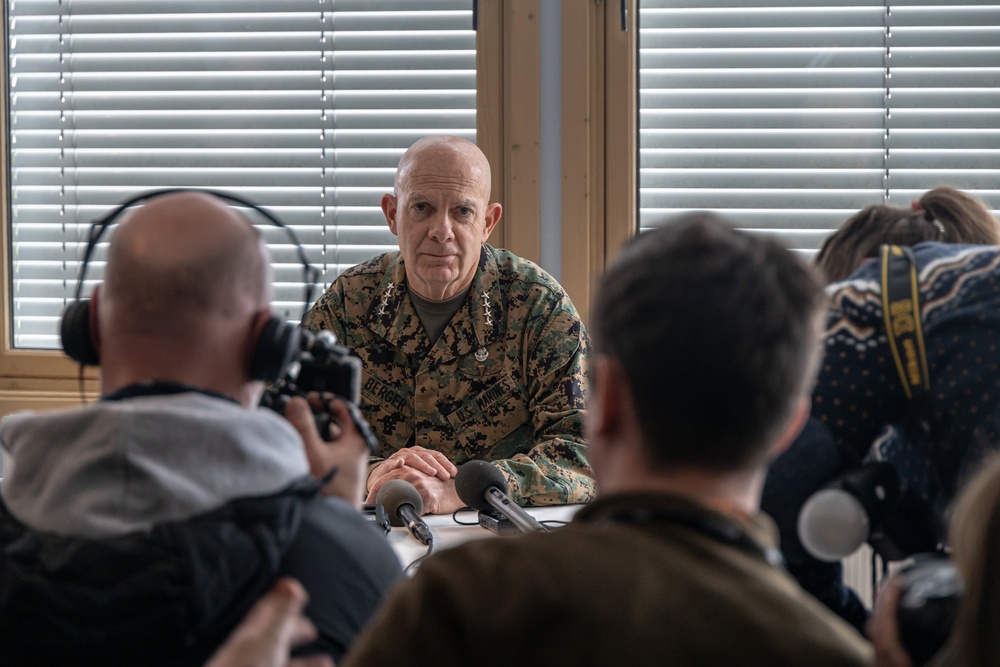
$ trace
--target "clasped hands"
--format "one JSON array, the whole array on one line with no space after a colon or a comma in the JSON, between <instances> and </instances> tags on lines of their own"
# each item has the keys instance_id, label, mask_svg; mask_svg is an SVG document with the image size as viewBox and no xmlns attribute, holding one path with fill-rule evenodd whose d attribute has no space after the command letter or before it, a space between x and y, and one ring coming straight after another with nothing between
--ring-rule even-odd
<instances>
[{"instance_id":1,"label":"clasped hands","mask_svg":"<svg viewBox=\"0 0 1000 667\"><path fill-rule=\"evenodd\" d=\"M374 503L379 489L389 480L402 479L412 484L422 497L424 514L448 514L465 506L455 490L456 466L441 453L418 446L408 447L395 452L368 472L369 449L363 437L351 419L348 406L343 400L330 394L313 393L309 394L306 399L298 396L290 397L285 408L284 416L298 431L303 441L312 476L320 480L336 466L337 472L323 488L323 494L340 497L359 507L364 497L366 482L370 485L365 503ZM325 439L317 430L312 410L325 410L332 418L329 431Z\"/></svg>"},{"instance_id":2,"label":"clasped hands","mask_svg":"<svg viewBox=\"0 0 1000 667\"><path fill-rule=\"evenodd\" d=\"M366 502L374 503L379 489L387 482L394 479L402 479L412 484L421 496L424 514L448 514L466 506L458 496L455 486L456 466L441 453L418 446L411 446L397 451L373 468L368 477L369 491Z\"/></svg>"}]
</instances>

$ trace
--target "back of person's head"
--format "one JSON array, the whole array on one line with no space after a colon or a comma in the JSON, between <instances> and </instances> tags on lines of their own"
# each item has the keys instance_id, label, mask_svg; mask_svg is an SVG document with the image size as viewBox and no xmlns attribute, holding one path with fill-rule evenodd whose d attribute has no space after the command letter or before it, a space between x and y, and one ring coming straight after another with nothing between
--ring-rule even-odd
<instances>
[{"instance_id":1,"label":"back of person's head","mask_svg":"<svg viewBox=\"0 0 1000 667\"><path fill-rule=\"evenodd\" d=\"M914 204L914 208L920 209L926 219L939 221L944 230L940 241L948 243L994 245L1000 244L1000 224L983 201L965 192L949 187L939 187L928 191Z\"/></svg>"},{"instance_id":2,"label":"back of person's head","mask_svg":"<svg viewBox=\"0 0 1000 667\"><path fill-rule=\"evenodd\" d=\"M136 382L155 380L176 382L211 390L234 398L248 405L254 402L258 387L252 382L260 336L270 317L270 261L260 234L238 210L208 193L186 191L156 196L124 214L112 234L104 280L93 299L91 332L100 355L102 393L108 394Z\"/></svg>"},{"instance_id":3,"label":"back of person's head","mask_svg":"<svg viewBox=\"0 0 1000 667\"><path fill-rule=\"evenodd\" d=\"M877 257L882 244L911 245L927 241L962 244L1000 245L1000 224L982 201L964 192L946 187L938 187L927 192L909 208L880 205L869 206L852 215L841 227L827 238L814 261L830 283L846 279L865 259Z\"/></svg>"},{"instance_id":4,"label":"back of person's head","mask_svg":"<svg viewBox=\"0 0 1000 667\"><path fill-rule=\"evenodd\" d=\"M997 555L1000 551L1000 456L994 456L973 478L960 495L956 505L950 533L953 556L962 578L966 583L954 631L947 650L953 660L947 663L962 667L986 667L1000 664L1000 559Z\"/></svg>"},{"instance_id":5,"label":"back of person's head","mask_svg":"<svg viewBox=\"0 0 1000 667\"><path fill-rule=\"evenodd\" d=\"M663 466L684 466L723 472L745 469L760 463L808 389L818 353L819 318L825 302L820 280L814 271L773 241L734 230L726 221L708 213L693 213L665 222L661 228L639 235L624 250L602 278L595 301L591 329L596 354L610 356L621 365L634 402L641 432L651 460Z\"/></svg>"},{"instance_id":6,"label":"back of person's head","mask_svg":"<svg viewBox=\"0 0 1000 667\"><path fill-rule=\"evenodd\" d=\"M223 201L205 193L181 192L155 197L125 215L112 236L104 279L102 300L115 306L114 327L153 338L196 338L218 320L267 307L270 286L268 257L259 233L238 211Z\"/></svg>"}]
</instances>

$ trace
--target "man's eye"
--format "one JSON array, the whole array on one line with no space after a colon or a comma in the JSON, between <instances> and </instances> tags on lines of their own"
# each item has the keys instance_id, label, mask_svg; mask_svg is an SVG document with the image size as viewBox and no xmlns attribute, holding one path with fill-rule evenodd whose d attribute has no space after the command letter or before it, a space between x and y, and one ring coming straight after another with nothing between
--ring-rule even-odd
<instances>
[{"instance_id":1,"label":"man's eye","mask_svg":"<svg viewBox=\"0 0 1000 667\"><path fill-rule=\"evenodd\" d=\"M470 208L466 207L460 207L459 212L460 214L464 216L468 216L472 214L472 210Z\"/></svg>"},{"instance_id":2,"label":"man's eye","mask_svg":"<svg viewBox=\"0 0 1000 667\"><path fill-rule=\"evenodd\" d=\"M427 205L423 203L418 203L413 206L414 210L422 212L427 210Z\"/></svg>"}]
</instances>

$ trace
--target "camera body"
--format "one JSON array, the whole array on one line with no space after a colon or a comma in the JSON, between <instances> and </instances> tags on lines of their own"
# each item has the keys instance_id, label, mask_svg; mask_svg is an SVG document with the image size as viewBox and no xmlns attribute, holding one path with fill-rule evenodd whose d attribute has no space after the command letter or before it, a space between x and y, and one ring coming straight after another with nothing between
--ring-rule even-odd
<instances>
[{"instance_id":1,"label":"camera body","mask_svg":"<svg viewBox=\"0 0 1000 667\"><path fill-rule=\"evenodd\" d=\"M962 588L961 580L953 563L945 555L932 553L915 555L914 562L899 572L900 590L897 614L900 640L916 665L924 665L937 654L949 637L956 619Z\"/></svg>"},{"instance_id":2,"label":"camera body","mask_svg":"<svg viewBox=\"0 0 1000 667\"><path fill-rule=\"evenodd\" d=\"M276 400L281 396L305 395L310 392L325 392L334 394L356 405L359 403L362 368L362 360L346 347L338 344L335 336L332 332L324 330L315 334L299 329L301 345L299 353L289 366L284 377L269 388L265 394L265 400Z\"/></svg>"},{"instance_id":3,"label":"camera body","mask_svg":"<svg viewBox=\"0 0 1000 667\"><path fill-rule=\"evenodd\" d=\"M373 455L377 447L377 442L369 425L361 415L359 409L362 368L362 360L348 348L338 344L335 336L332 332L324 330L314 334L299 328L300 351L289 365L284 377L266 389L260 404L283 415L290 396L304 396L311 392L330 393L346 400L351 418L365 440ZM326 411L313 409L318 432L324 440L329 440L331 420Z\"/></svg>"}]
</instances>

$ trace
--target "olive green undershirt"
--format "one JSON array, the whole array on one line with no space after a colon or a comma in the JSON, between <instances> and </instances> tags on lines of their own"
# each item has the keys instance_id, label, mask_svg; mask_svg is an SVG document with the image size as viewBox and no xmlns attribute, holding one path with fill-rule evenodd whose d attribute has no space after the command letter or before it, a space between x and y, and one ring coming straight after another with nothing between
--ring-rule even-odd
<instances>
[{"instance_id":1,"label":"olive green undershirt","mask_svg":"<svg viewBox=\"0 0 1000 667\"><path fill-rule=\"evenodd\" d=\"M454 316L462 306L471 288L471 284L464 290L455 296L443 301L430 301L419 296L410 288L409 295L425 331L431 343L435 343Z\"/></svg>"}]
</instances>

